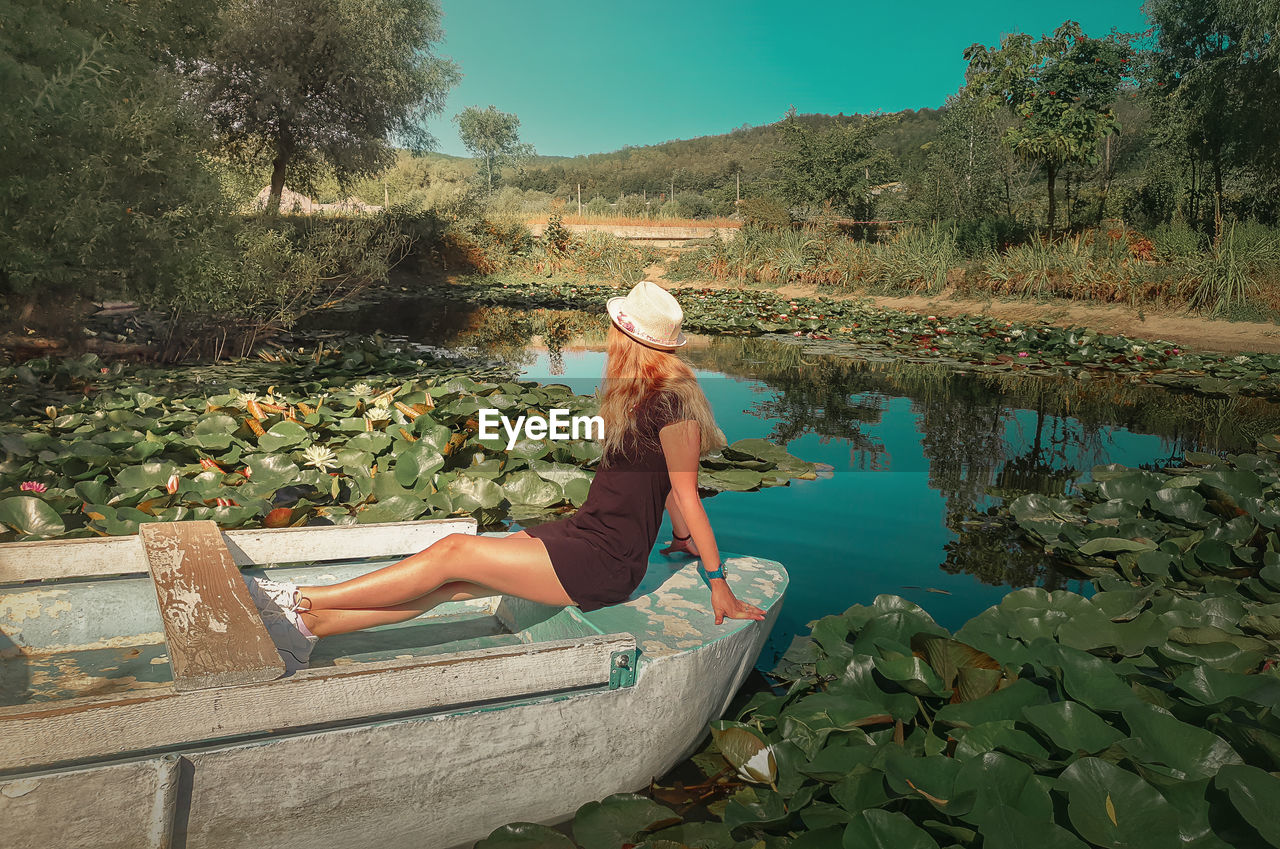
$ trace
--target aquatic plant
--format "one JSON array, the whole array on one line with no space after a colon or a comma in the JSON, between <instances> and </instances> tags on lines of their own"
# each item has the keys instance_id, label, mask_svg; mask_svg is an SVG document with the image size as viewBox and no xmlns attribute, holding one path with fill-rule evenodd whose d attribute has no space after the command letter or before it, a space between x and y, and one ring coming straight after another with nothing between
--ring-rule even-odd
<instances>
[{"instance_id":1,"label":"aquatic plant","mask_svg":"<svg viewBox=\"0 0 1280 849\"><path fill-rule=\"evenodd\" d=\"M521 440L508 452L506 438L481 439L476 413L485 407L520 416L562 407L572 415L595 413L596 399L573 394L567 386L514 380L506 367L458 363L377 340L348 339L315 350L277 350L268 360L240 361L212 368L103 367L95 356L0 368L0 384L14 401L11 416L0 424L0 540L133 534L141 522L210 519L227 528L261 525L274 510L290 508L291 523L357 523L402 521L427 516L471 515L483 525L547 518L573 510L584 502L600 449L593 441ZM741 440L706 459L700 484L706 491L743 491L815 476L815 468L765 440ZM44 410L49 400L57 401L59 415L51 420Z\"/></svg>"},{"instance_id":2,"label":"aquatic plant","mask_svg":"<svg viewBox=\"0 0 1280 849\"><path fill-rule=\"evenodd\" d=\"M1136 380L1210 396L1247 395L1280 397L1280 355L1252 353L1244 363L1222 354L1194 352L1164 340L1143 340L1076 327L1060 328L968 314L932 320L925 316L827 296L785 298L773 292L748 289L687 288L679 291L686 329L702 333L755 336L775 333L771 338L804 346L807 352L859 357L895 355L947 364L970 371L1020 371L1065 374L1085 380L1093 374L1114 373ZM443 297L464 297L478 303L585 310L602 308L607 298L625 293L624 288L563 282L536 283L521 279L470 278L431 289ZM724 244L725 262L732 267L736 251L747 250L753 241L745 236Z\"/></svg>"}]
</instances>

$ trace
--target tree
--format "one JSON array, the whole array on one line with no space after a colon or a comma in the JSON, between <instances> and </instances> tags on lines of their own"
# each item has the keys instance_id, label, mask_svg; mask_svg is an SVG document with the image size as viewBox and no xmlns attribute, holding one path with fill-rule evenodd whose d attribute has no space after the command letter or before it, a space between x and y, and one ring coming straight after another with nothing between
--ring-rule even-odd
<instances>
[{"instance_id":1,"label":"tree","mask_svg":"<svg viewBox=\"0 0 1280 849\"><path fill-rule=\"evenodd\" d=\"M201 152L199 118L184 103L174 63L197 54L215 17L214 4L201 0L179 5L157 0L122 3L50 3L39 0L9 0L0 6L0 152L0 295L34 299L26 305L11 304L10 318L29 319L21 313L69 292L85 296L145 295L216 263L211 255L225 239L221 230L225 209L217 175Z\"/></svg>"},{"instance_id":2,"label":"tree","mask_svg":"<svg viewBox=\"0 0 1280 849\"><path fill-rule=\"evenodd\" d=\"M270 210L278 210L280 194L290 173L305 185L326 168L341 182L378 173L394 162L394 143L416 152L430 149L435 141L426 128L426 119L441 112L448 89L460 78L455 64L432 54L432 45L442 38L438 0L226 0L222 8L220 33L203 60L186 65L195 97L209 117L220 149L246 164L271 166Z\"/></svg>"},{"instance_id":3,"label":"tree","mask_svg":"<svg viewBox=\"0 0 1280 849\"><path fill-rule=\"evenodd\" d=\"M519 141L519 118L513 113L500 112L492 104L485 109L481 109L477 106L468 107L453 118L458 125L460 137L465 147L476 157L482 160L487 190L493 190L495 170L505 165L513 165L535 154L533 146Z\"/></svg>"},{"instance_id":4,"label":"tree","mask_svg":"<svg viewBox=\"0 0 1280 849\"><path fill-rule=\"evenodd\" d=\"M1159 49L1149 54L1147 89L1164 124L1177 129L1173 141L1185 149L1189 167L1193 210L1201 171L1206 171L1212 192L1214 231L1220 233L1228 172L1233 168L1252 172L1248 179L1257 186L1259 176L1275 181L1280 170L1280 154L1274 141L1280 133L1280 46L1280 12L1268 21L1262 4L1253 5L1243 0L1149 0L1145 8L1155 27Z\"/></svg>"},{"instance_id":5,"label":"tree","mask_svg":"<svg viewBox=\"0 0 1280 849\"><path fill-rule=\"evenodd\" d=\"M1054 230L1056 208L1055 185L1059 171L1068 164L1094 164L1098 155L1098 141L1117 129L1112 107L1129 62L1129 49L1119 38L1091 39L1084 35L1078 23L1068 20L1051 35L1036 41L1022 32L1005 36L996 50L975 43L963 53L968 62L967 87L978 96L1004 103L1016 119L1004 135L1004 142L1022 157L1045 166L1048 183L1048 230Z\"/></svg>"},{"instance_id":6,"label":"tree","mask_svg":"<svg viewBox=\"0 0 1280 849\"><path fill-rule=\"evenodd\" d=\"M817 130L798 117L793 107L780 124L781 138L773 163L779 174L778 187L782 196L791 204L815 207L828 203L841 212L859 215L870 215L870 188L887 179L893 156L876 142L893 119L885 116L869 116L847 124L836 124Z\"/></svg>"}]
</instances>

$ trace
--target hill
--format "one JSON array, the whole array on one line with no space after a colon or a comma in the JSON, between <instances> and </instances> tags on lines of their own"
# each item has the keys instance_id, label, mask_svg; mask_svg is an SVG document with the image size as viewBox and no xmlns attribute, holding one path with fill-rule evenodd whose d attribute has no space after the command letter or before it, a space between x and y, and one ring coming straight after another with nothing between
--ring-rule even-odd
<instances>
[{"instance_id":1,"label":"hill","mask_svg":"<svg viewBox=\"0 0 1280 849\"><path fill-rule=\"evenodd\" d=\"M576 187L581 184L583 201L598 195L611 200L622 194L657 196L671 193L696 192L717 203L733 200L739 178L744 196L768 187L773 177L771 161L782 140L778 122L754 127L745 125L728 133L667 142L646 146L625 146L621 150L574 157L535 157L507 182L519 188L549 192L561 197L576 195ZM922 146L935 136L941 120L941 110L930 108L893 113L895 120L881 140L903 169L915 169L924 160ZM796 117L813 127L853 123L866 120L868 116L807 114Z\"/></svg>"}]
</instances>

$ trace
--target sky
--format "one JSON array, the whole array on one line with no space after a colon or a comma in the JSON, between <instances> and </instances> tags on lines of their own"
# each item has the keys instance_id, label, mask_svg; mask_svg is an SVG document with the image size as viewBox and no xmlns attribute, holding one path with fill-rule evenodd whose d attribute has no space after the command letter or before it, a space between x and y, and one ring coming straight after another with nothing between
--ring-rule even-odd
<instances>
[{"instance_id":1,"label":"sky","mask_svg":"<svg viewBox=\"0 0 1280 849\"><path fill-rule=\"evenodd\" d=\"M883 0L795 0L789 3L752 0L649 0L640 3L587 0L443 0L445 38L435 51L459 64L463 80L451 91L444 113L429 124L442 153L466 155L451 117L469 105L492 106L519 115L522 141L531 142L540 154L571 156L726 132L745 124L758 125L780 120L792 105L801 113L859 113L939 106L963 84L964 49L976 42L995 46L1006 32L1048 33L1067 19L1078 21L1089 36L1148 28L1139 0Z\"/></svg>"}]
</instances>

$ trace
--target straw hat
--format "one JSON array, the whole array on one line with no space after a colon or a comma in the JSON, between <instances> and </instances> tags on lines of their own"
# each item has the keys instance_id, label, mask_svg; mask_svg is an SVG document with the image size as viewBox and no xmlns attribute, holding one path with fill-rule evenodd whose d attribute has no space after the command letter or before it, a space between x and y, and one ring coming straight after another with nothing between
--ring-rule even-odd
<instances>
[{"instance_id":1,"label":"straw hat","mask_svg":"<svg viewBox=\"0 0 1280 849\"><path fill-rule=\"evenodd\" d=\"M607 303L607 310L612 321L619 329L637 341L647 346L664 350L672 350L686 344L687 340L680 331L683 314L681 307L673 296L659 285L650 281L641 281L624 297L611 298Z\"/></svg>"}]
</instances>

